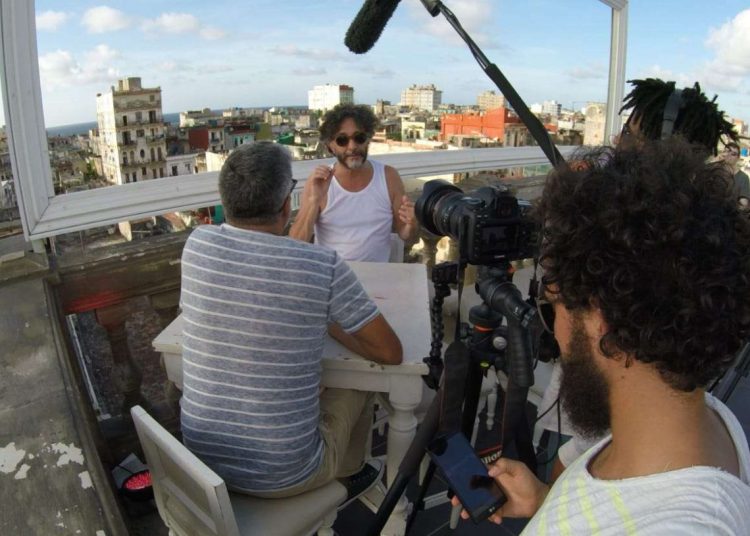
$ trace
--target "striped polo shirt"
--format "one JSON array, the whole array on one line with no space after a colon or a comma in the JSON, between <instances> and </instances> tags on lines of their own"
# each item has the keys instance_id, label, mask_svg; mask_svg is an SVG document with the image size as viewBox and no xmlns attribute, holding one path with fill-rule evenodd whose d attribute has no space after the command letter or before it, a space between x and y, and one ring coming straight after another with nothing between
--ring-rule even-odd
<instances>
[{"instance_id":1,"label":"striped polo shirt","mask_svg":"<svg viewBox=\"0 0 750 536\"><path fill-rule=\"evenodd\" d=\"M321 462L323 444L318 430L321 359L328 322L336 322L348 333L356 332L378 315L378 311L346 263L332 250L275 235L241 229L225 224L219 227L206 225L195 229L187 241L182 256L183 363L184 387L181 403L181 423L184 444L227 482L231 488L248 492L278 490L303 482L315 472Z\"/></svg>"}]
</instances>

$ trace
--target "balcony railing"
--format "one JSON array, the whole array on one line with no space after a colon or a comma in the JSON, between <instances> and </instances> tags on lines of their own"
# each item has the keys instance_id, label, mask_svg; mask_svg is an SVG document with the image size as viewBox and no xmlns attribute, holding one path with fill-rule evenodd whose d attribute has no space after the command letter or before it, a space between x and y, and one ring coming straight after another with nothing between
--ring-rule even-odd
<instances>
[{"instance_id":1,"label":"balcony railing","mask_svg":"<svg viewBox=\"0 0 750 536\"><path fill-rule=\"evenodd\" d=\"M138 126L161 125L164 123L161 117L159 117L152 120L151 119L131 120L129 119L126 123L121 120L117 120L115 124L117 129L128 129L133 128Z\"/></svg>"},{"instance_id":2,"label":"balcony railing","mask_svg":"<svg viewBox=\"0 0 750 536\"><path fill-rule=\"evenodd\" d=\"M186 210L219 204L218 181L218 172L208 172L146 181L78 192L52 198L47 209L35 228L33 238L43 238L67 232L111 224L121 221L157 215L173 211ZM436 151L396 154L378 155L377 160L396 168L404 179L474 171L534 166L547 163L547 159L538 147L519 147ZM302 188L309 173L322 162L330 163L330 159L322 160L306 160L293 162L293 176L299 180L298 190ZM558 147L563 155L570 154L575 147ZM145 167L166 161L162 159L138 166Z\"/></svg>"},{"instance_id":3,"label":"balcony railing","mask_svg":"<svg viewBox=\"0 0 750 536\"><path fill-rule=\"evenodd\" d=\"M125 102L121 101L113 103L115 111L127 111L147 109L153 109L161 107L161 99L155 99L154 101L144 100L131 101Z\"/></svg>"},{"instance_id":4,"label":"balcony railing","mask_svg":"<svg viewBox=\"0 0 750 536\"><path fill-rule=\"evenodd\" d=\"M210 205L218 202L217 173L199 174L59 195L55 194L51 176L41 94L35 25L35 7L33 1L0 0L0 46L3 52L3 60L0 64L0 83L9 135L9 148L17 181L16 190L26 239L35 240L70 231L171 211ZM390 155L380 159L394 166L406 177L411 177L480 169L493 169L545 163L545 158L538 148L519 149L486 149ZM621 120L618 114L624 90L628 0L599 0L612 8L612 27L610 43L610 61L605 140L620 130ZM118 101L116 109L160 108L162 99L141 99L127 104ZM319 162L310 160L294 163L295 177L304 178Z\"/></svg>"}]
</instances>

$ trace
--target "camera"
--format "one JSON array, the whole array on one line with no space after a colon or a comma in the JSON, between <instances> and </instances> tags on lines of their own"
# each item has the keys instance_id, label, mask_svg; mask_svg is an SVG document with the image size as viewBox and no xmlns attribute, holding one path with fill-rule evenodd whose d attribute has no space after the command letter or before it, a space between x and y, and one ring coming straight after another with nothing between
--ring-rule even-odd
<instances>
[{"instance_id":1,"label":"camera","mask_svg":"<svg viewBox=\"0 0 750 536\"><path fill-rule=\"evenodd\" d=\"M465 194L460 188L442 179L437 179L425 183L422 194L415 204L415 214L421 225L435 235L451 237L458 241L461 258L473 265L492 265L502 261L510 261L533 257L537 246L537 226L530 217L531 204L512 195L506 186L487 186Z\"/></svg>"}]
</instances>

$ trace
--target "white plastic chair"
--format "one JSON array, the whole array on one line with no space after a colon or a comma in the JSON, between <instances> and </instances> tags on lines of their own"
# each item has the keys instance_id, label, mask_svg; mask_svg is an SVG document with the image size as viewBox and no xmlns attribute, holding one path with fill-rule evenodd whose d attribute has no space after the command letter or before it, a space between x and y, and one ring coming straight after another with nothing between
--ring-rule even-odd
<instances>
[{"instance_id":1,"label":"white plastic chair","mask_svg":"<svg viewBox=\"0 0 750 536\"><path fill-rule=\"evenodd\" d=\"M151 474L155 498L160 516L170 530L170 536L239 536L243 535L288 536L310 535L316 533L320 536L333 536L332 525L336 518L337 506L343 502L347 495L345 487L336 481L317 489L294 497L282 499L261 499L227 491L225 482L139 406L133 406L131 413Z\"/></svg>"}]
</instances>

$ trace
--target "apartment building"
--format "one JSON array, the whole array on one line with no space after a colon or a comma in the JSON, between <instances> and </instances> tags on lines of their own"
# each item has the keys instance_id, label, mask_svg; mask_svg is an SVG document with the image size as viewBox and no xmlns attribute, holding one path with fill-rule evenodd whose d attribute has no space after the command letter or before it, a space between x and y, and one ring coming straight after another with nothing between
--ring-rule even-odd
<instances>
[{"instance_id":1,"label":"apartment building","mask_svg":"<svg viewBox=\"0 0 750 536\"><path fill-rule=\"evenodd\" d=\"M428 85L413 85L401 92L401 96L400 105L428 111L433 111L437 109L441 103L442 97L442 91L436 88L434 84Z\"/></svg>"},{"instance_id":2,"label":"apartment building","mask_svg":"<svg viewBox=\"0 0 750 536\"><path fill-rule=\"evenodd\" d=\"M488 90L478 95L477 100L477 104L480 110L483 111L505 107L505 99L503 95L495 92L494 90Z\"/></svg>"},{"instance_id":3,"label":"apartment building","mask_svg":"<svg viewBox=\"0 0 750 536\"><path fill-rule=\"evenodd\" d=\"M308 92L308 108L312 110L325 112L339 104L347 103L354 104L354 91L353 87L342 84L326 84L315 86Z\"/></svg>"},{"instance_id":4,"label":"apartment building","mask_svg":"<svg viewBox=\"0 0 750 536\"><path fill-rule=\"evenodd\" d=\"M144 180L166 177L166 153L165 130L162 113L161 87L143 88L140 77L131 77L120 80L106 93L97 94L97 119L99 134L99 151L102 161L102 171L106 180L117 185Z\"/></svg>"},{"instance_id":5,"label":"apartment building","mask_svg":"<svg viewBox=\"0 0 750 536\"><path fill-rule=\"evenodd\" d=\"M549 115L553 117L557 117L561 114L562 104L554 100L549 101L544 101L541 106L541 113L544 114Z\"/></svg>"}]
</instances>

